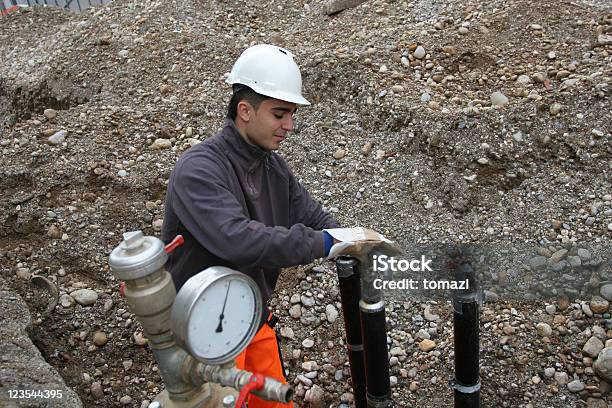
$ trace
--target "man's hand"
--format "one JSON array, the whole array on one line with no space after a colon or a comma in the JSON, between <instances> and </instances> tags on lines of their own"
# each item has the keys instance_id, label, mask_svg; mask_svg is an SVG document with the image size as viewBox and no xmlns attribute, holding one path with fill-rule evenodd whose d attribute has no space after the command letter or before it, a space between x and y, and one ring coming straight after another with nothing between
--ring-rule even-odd
<instances>
[{"instance_id":1,"label":"man's hand","mask_svg":"<svg viewBox=\"0 0 612 408\"><path fill-rule=\"evenodd\" d=\"M395 254L399 252L399 248L391 241L386 238L381 234L373 230L357 227L359 228L348 228L328 229L324 230L332 236L334 244L331 249L327 258L332 259L342 255L350 255L363 260L372 250L376 248L383 252L388 252L391 254Z\"/></svg>"}]
</instances>

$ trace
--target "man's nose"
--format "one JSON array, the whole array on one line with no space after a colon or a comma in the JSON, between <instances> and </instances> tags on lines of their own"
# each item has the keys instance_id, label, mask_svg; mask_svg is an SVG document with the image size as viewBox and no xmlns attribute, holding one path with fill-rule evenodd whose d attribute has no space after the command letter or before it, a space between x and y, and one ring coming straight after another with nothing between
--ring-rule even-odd
<instances>
[{"instance_id":1,"label":"man's nose","mask_svg":"<svg viewBox=\"0 0 612 408\"><path fill-rule=\"evenodd\" d=\"M293 130L294 126L294 120L292 116L288 115L287 114L287 118L284 119L282 123L282 127L284 131L290 132Z\"/></svg>"}]
</instances>

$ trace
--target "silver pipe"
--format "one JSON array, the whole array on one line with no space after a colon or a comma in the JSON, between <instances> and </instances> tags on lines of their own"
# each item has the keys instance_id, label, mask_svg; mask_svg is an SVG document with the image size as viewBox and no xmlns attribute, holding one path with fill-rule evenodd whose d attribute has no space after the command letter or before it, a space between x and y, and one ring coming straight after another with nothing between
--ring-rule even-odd
<instances>
[{"instance_id":1,"label":"silver pipe","mask_svg":"<svg viewBox=\"0 0 612 408\"><path fill-rule=\"evenodd\" d=\"M197 375L201 381L208 382L213 382L225 386L233 387L238 390L242 389L250 380L252 373L248 371L238 369L234 366L215 366L198 363L196 370ZM289 403L293 398L293 390L288 384L284 384L266 376L263 389L251 391L251 393L267 400L278 401L282 403Z\"/></svg>"}]
</instances>

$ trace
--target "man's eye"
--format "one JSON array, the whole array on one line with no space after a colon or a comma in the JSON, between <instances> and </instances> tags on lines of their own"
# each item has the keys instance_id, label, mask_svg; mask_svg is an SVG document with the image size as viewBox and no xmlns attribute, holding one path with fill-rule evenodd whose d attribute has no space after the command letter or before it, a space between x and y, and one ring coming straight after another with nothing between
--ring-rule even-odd
<instances>
[{"instance_id":1,"label":"man's eye","mask_svg":"<svg viewBox=\"0 0 612 408\"><path fill-rule=\"evenodd\" d=\"M282 119L283 117L283 115L278 114L274 114L274 116L278 119Z\"/></svg>"}]
</instances>

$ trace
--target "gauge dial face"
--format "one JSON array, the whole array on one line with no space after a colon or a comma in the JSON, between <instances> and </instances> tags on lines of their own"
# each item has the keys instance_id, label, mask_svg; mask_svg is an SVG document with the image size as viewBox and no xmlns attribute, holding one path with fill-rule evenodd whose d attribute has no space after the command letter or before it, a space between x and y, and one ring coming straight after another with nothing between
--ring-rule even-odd
<instances>
[{"instance_id":1,"label":"gauge dial face","mask_svg":"<svg viewBox=\"0 0 612 408\"><path fill-rule=\"evenodd\" d=\"M228 354L240 346L243 340L249 333L252 326L259 323L254 321L255 316L254 309L256 305L255 295L252 288L244 280L230 277L213 282L199 298L194 305L188 327L188 335L191 340L192 351L198 356L207 359L214 359Z\"/></svg>"},{"instance_id":2,"label":"gauge dial face","mask_svg":"<svg viewBox=\"0 0 612 408\"><path fill-rule=\"evenodd\" d=\"M235 358L248 344L256 333L261 317L261 295L255 282L246 275L228 268L218 266L209 268L190 278L180 290L173 305L172 318L173 330L179 343L184 347L197 359L208 364L222 364Z\"/></svg>"}]
</instances>

